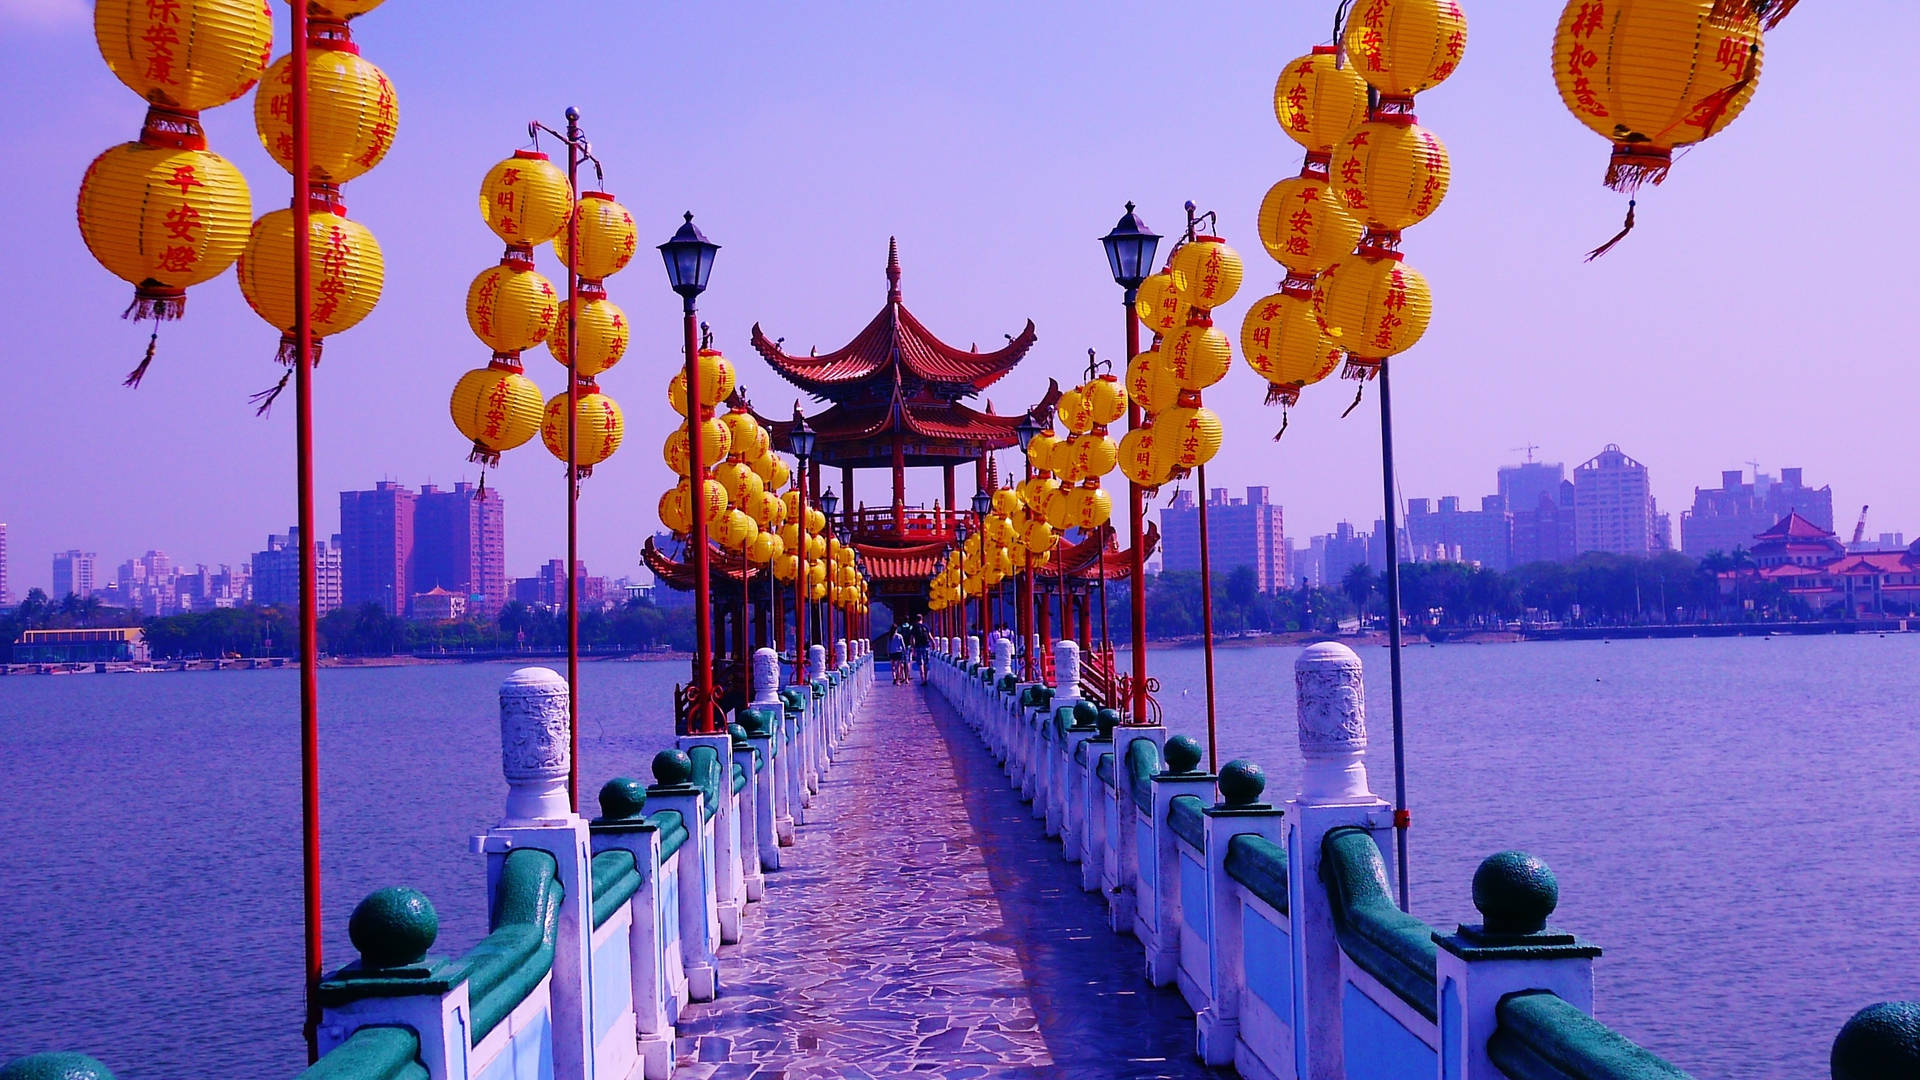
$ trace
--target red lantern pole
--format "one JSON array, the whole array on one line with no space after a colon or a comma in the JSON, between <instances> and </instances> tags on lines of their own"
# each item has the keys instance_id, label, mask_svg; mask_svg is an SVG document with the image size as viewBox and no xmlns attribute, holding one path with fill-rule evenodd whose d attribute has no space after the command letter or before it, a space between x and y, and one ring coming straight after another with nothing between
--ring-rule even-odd
<instances>
[{"instance_id":1,"label":"red lantern pole","mask_svg":"<svg viewBox=\"0 0 1920 1080\"><path fill-rule=\"evenodd\" d=\"M688 708L702 710L697 725L689 715L686 734L713 734L715 729L710 582L710 564L704 490L706 476L703 449L704 420L698 366L700 341L694 297L686 296L684 306L684 333L690 490L693 509L691 527L695 580L695 646L692 699Z\"/></svg>"},{"instance_id":2,"label":"red lantern pole","mask_svg":"<svg viewBox=\"0 0 1920 1080\"><path fill-rule=\"evenodd\" d=\"M579 632L577 566L578 560L578 526L577 507L579 488L577 441L578 358L579 238L580 188L578 178L581 151L577 108L566 109L569 187L573 204L567 227L568 260L567 387L566 441L567 445L567 483L566 630L568 701L569 757L568 792L572 811L578 812L579 729L578 718Z\"/></svg>"},{"instance_id":3,"label":"red lantern pole","mask_svg":"<svg viewBox=\"0 0 1920 1080\"><path fill-rule=\"evenodd\" d=\"M1209 771L1218 773L1214 657L1213 618L1211 587L1208 510L1208 496L1204 463L1197 467L1197 483L1200 489L1199 526L1200 565L1202 599L1203 639Z\"/></svg>"},{"instance_id":4,"label":"red lantern pole","mask_svg":"<svg viewBox=\"0 0 1920 1080\"><path fill-rule=\"evenodd\" d=\"M1130 580L1131 686L1130 723L1147 724L1146 604L1144 572L1144 493L1140 485L1128 479L1128 512L1131 543L1128 565ZM1124 294L1126 356L1129 364L1139 354L1140 338L1136 303L1138 296L1137 287L1128 287ZM1129 395L1128 408L1129 431L1142 427L1143 413L1138 402Z\"/></svg>"},{"instance_id":5,"label":"red lantern pole","mask_svg":"<svg viewBox=\"0 0 1920 1080\"><path fill-rule=\"evenodd\" d=\"M318 1059L317 1036L321 1010L317 992L323 965L318 738L317 635L317 577L311 381L313 361L311 334L310 141L308 79L308 15L304 2L291 4L291 31L293 224L297 517L300 539L299 585L304 938L305 942L305 1019L303 1027L310 1064Z\"/></svg>"},{"instance_id":6,"label":"red lantern pole","mask_svg":"<svg viewBox=\"0 0 1920 1080\"><path fill-rule=\"evenodd\" d=\"M794 680L797 685L805 686L808 681L806 672L808 597L810 586L807 577L807 530L806 526L807 504L807 460L796 457L795 481L798 494L796 520L797 555L794 600L795 634ZM795 424L802 420L796 403Z\"/></svg>"}]
</instances>

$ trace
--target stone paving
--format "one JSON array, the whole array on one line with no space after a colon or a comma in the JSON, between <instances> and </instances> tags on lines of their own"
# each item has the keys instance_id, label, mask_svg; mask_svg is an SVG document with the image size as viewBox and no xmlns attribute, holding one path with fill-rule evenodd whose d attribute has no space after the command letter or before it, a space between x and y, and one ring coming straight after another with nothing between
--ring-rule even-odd
<instances>
[{"instance_id":1,"label":"stone paving","mask_svg":"<svg viewBox=\"0 0 1920 1080\"><path fill-rule=\"evenodd\" d=\"M880 680L777 873L768 871L766 900L749 906L741 944L722 949L720 999L690 1007L679 1025L677 1078L779 1080L903 1076L1117 1080L1226 1076L1197 1062L1192 1015L1176 992L1147 985L1139 946L1107 929L1104 903L1079 889L1077 868L1065 862L970 729L931 690Z\"/></svg>"}]
</instances>

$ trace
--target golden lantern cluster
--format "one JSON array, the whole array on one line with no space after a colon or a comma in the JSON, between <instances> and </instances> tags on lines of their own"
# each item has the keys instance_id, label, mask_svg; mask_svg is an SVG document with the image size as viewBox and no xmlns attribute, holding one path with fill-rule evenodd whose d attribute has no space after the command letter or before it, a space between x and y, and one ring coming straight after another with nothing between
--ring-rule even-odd
<instances>
[{"instance_id":1,"label":"golden lantern cluster","mask_svg":"<svg viewBox=\"0 0 1920 1080\"><path fill-rule=\"evenodd\" d=\"M1173 250L1165 267L1145 280L1138 293L1135 314L1156 334L1152 346L1130 360L1120 389L1122 412L1128 399L1139 405L1145 421L1125 434L1114 449L1113 462L1132 483L1150 491L1205 464L1218 453L1224 432L1218 416L1203 404L1203 392L1226 376L1232 365L1232 347L1223 333L1214 326L1212 311L1235 296L1243 283L1244 267L1239 254L1219 237L1190 230L1189 237Z\"/></svg>"},{"instance_id":2,"label":"golden lantern cluster","mask_svg":"<svg viewBox=\"0 0 1920 1080\"><path fill-rule=\"evenodd\" d=\"M362 57L346 22L376 4L309 4L307 102L310 201L308 263L311 297L308 319L313 360L319 360L323 339L358 325L378 303L384 284L384 259L377 241L365 226L348 218L341 187L381 163L392 144L400 123L397 96L385 73ZM290 368L296 360L294 284L295 220L291 207L268 212L254 222L235 267L241 291L253 311L281 333L278 361ZM255 129L261 143L279 165L291 173L294 163L292 58L289 53L265 71L254 104ZM279 390L260 395L263 413Z\"/></svg>"},{"instance_id":3,"label":"golden lantern cluster","mask_svg":"<svg viewBox=\"0 0 1920 1080\"><path fill-rule=\"evenodd\" d=\"M1253 302L1241 325L1241 345L1248 364L1269 382L1268 404L1295 405L1304 389L1332 375L1345 359L1345 377L1370 380L1385 359L1411 348L1423 336L1432 315L1431 295L1424 276L1406 263L1399 250L1402 232L1432 214L1443 200L1451 177L1445 145L1417 122L1413 97L1449 78L1465 54L1466 20L1457 0L1368 0L1349 10L1339 46L1321 46L1284 66L1275 90L1275 114L1283 132L1306 151L1301 171L1271 187L1258 212L1262 246L1285 272L1278 291Z\"/></svg>"},{"instance_id":4,"label":"golden lantern cluster","mask_svg":"<svg viewBox=\"0 0 1920 1080\"><path fill-rule=\"evenodd\" d=\"M637 227L630 212L605 191L582 192L577 201L563 201L558 223L549 241L557 259L579 279L577 318L566 300L557 305L553 331L544 338L550 355L577 380L575 454L570 466L583 478L618 449L625 429L619 408L598 386L597 377L619 362L629 342L630 327L624 313L607 299L604 280L627 266L637 246ZM568 395L564 390L546 402L540 431L544 445L563 465L568 463L566 418ZM550 220L551 206L517 208L521 217L490 217L488 222L501 232L511 225L525 226L536 218L543 225ZM483 206L490 192L499 212L517 209L503 200L502 184L490 191L483 186ZM567 328L572 321L578 336L570 346ZM573 265L571 245L578 243L578 266Z\"/></svg>"},{"instance_id":5,"label":"golden lantern cluster","mask_svg":"<svg viewBox=\"0 0 1920 1080\"><path fill-rule=\"evenodd\" d=\"M1576 119L1612 144L1605 181L1608 188L1630 193L1645 183L1660 184L1670 171L1674 150L1702 142L1728 127L1746 107L1757 88L1764 53L1763 36L1795 5L1789 0L1569 0L1560 17L1553 47L1553 73L1562 100Z\"/></svg>"},{"instance_id":6,"label":"golden lantern cluster","mask_svg":"<svg viewBox=\"0 0 1920 1080\"><path fill-rule=\"evenodd\" d=\"M134 319L174 320L184 313L187 290L216 276L232 265L246 244L251 213L250 189L240 171L208 148L199 113L238 99L260 80L272 44L271 16L260 0L97 0L93 8L96 44L110 71L148 104L138 139L109 149L91 162L77 192L76 219L84 242L101 266L134 287L134 299L124 314ZM151 341L145 358L125 383L137 386L154 354Z\"/></svg>"},{"instance_id":7,"label":"golden lantern cluster","mask_svg":"<svg viewBox=\"0 0 1920 1080\"><path fill-rule=\"evenodd\" d=\"M817 507L808 506L804 514L800 513L799 477L795 476L791 488L780 497L785 521L779 527L779 536L784 552L773 560L775 580L797 585L808 601L815 602L829 598L831 579L826 515ZM834 540L831 547L836 553L841 546Z\"/></svg>"}]
</instances>

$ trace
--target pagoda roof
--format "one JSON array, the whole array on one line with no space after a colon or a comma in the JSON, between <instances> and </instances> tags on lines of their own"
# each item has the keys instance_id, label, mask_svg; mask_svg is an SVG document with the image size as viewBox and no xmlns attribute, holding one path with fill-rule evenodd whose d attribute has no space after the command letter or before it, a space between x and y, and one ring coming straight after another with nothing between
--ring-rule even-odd
<instances>
[{"instance_id":1,"label":"pagoda roof","mask_svg":"<svg viewBox=\"0 0 1920 1080\"><path fill-rule=\"evenodd\" d=\"M643 544L641 554L643 563L660 581L679 591L692 591L695 580L693 568L681 559L671 556L660 550L653 537L649 537ZM759 577L765 569L747 561L738 553L711 547L709 554L710 588L728 582L736 586Z\"/></svg>"},{"instance_id":2,"label":"pagoda roof","mask_svg":"<svg viewBox=\"0 0 1920 1080\"><path fill-rule=\"evenodd\" d=\"M905 454L907 466L938 464L951 460L972 461L983 453L1017 446L1017 429L1025 413L1001 415L994 412L991 401L983 413L957 401L925 395L911 396L896 376L885 399L834 404L807 419L819 442L814 455L825 465L891 465L890 445L894 436L902 436L917 446ZM772 419L753 408L738 391L729 404L746 409L768 430L773 447L788 453L793 420ZM1063 395L1056 380L1050 380L1048 390L1035 408L1048 409Z\"/></svg>"},{"instance_id":3,"label":"pagoda roof","mask_svg":"<svg viewBox=\"0 0 1920 1080\"><path fill-rule=\"evenodd\" d=\"M1755 536L1755 540L1770 541L1822 541L1834 538L1836 534L1817 525L1793 510L1788 515L1772 526Z\"/></svg>"},{"instance_id":4,"label":"pagoda roof","mask_svg":"<svg viewBox=\"0 0 1920 1080\"><path fill-rule=\"evenodd\" d=\"M945 542L937 542L901 547L856 543L851 545L861 557L864 569L868 577L878 584L893 582L923 582L929 580L937 573L949 547Z\"/></svg>"},{"instance_id":5,"label":"pagoda roof","mask_svg":"<svg viewBox=\"0 0 1920 1080\"><path fill-rule=\"evenodd\" d=\"M838 400L840 395L891 377L896 384L907 379L938 387L953 399L979 393L1009 372L1022 359L1036 339L1034 323L1028 319L1023 330L1002 348L988 353L958 349L939 340L903 305L899 284L901 276L896 241L890 237L887 276L889 286L886 305L847 345L826 354L793 355L782 350L780 340L770 340L757 322L751 330L751 344L776 372L799 388L820 397Z\"/></svg>"}]
</instances>

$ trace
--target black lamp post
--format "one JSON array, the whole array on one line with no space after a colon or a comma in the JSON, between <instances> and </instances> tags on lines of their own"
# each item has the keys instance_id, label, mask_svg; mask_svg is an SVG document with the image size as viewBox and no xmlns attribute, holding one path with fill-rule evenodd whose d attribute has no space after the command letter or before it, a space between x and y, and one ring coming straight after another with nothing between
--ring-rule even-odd
<instances>
[{"instance_id":1,"label":"black lamp post","mask_svg":"<svg viewBox=\"0 0 1920 1080\"><path fill-rule=\"evenodd\" d=\"M992 494L981 488L972 497L971 504L976 528L984 535L984 519L991 510ZM983 638L983 663L986 650L985 637L992 633L992 620L991 597L984 580L980 598L981 623ZM985 574L985 546L983 542L982 573Z\"/></svg>"},{"instance_id":2,"label":"black lamp post","mask_svg":"<svg viewBox=\"0 0 1920 1080\"><path fill-rule=\"evenodd\" d=\"M706 414L716 403L701 402L698 372L699 342L695 300L705 290L718 246L710 242L692 222L693 215L689 210L682 225L669 240L659 246L672 289L683 298L684 339L690 488L693 499L691 542L694 554L695 592L695 629L694 682L684 734L712 734L724 731L715 712L708 533L703 488L708 463L703 461L701 429Z\"/></svg>"},{"instance_id":3,"label":"black lamp post","mask_svg":"<svg viewBox=\"0 0 1920 1080\"><path fill-rule=\"evenodd\" d=\"M1159 238L1134 211L1134 204L1128 201L1125 214L1102 240L1114 281L1124 290L1126 357L1129 363L1139 352L1139 323L1135 307L1139 285L1150 275ZM1141 541L1144 527L1144 494L1138 484L1128 481L1128 516L1131 540L1130 562L1131 688L1130 718L1135 724L1147 722L1145 624L1144 554ZM1128 413L1129 431L1140 427L1143 418L1139 403L1129 400Z\"/></svg>"},{"instance_id":4,"label":"black lamp post","mask_svg":"<svg viewBox=\"0 0 1920 1080\"><path fill-rule=\"evenodd\" d=\"M968 633L968 623L965 600L965 583L967 576L964 565L966 554L965 546L971 532L966 515L961 514L955 528L955 549L959 555L959 589L958 616L959 628L957 646L958 656L965 658L965 646Z\"/></svg>"},{"instance_id":5,"label":"black lamp post","mask_svg":"<svg viewBox=\"0 0 1920 1080\"><path fill-rule=\"evenodd\" d=\"M1020 573L1016 589L1016 631L1020 638L1016 650L1022 658L1022 681L1031 682L1035 677L1035 661L1030 648L1033 633L1034 613L1033 571L1030 566ZM1017 443L1024 456L1032 441L1044 430L1033 411L1029 410L1015 428ZM1029 459L1024 467L1027 480L1032 478L1032 466Z\"/></svg>"},{"instance_id":6,"label":"black lamp post","mask_svg":"<svg viewBox=\"0 0 1920 1080\"><path fill-rule=\"evenodd\" d=\"M832 600L834 566L830 559L827 566L827 583L828 594L822 619L823 627L823 642L828 654L828 664L832 666L836 637L834 631L834 607ZM830 488L819 497L820 506L826 520L825 534L837 540L838 536L835 520L839 502L838 498Z\"/></svg>"},{"instance_id":7,"label":"black lamp post","mask_svg":"<svg viewBox=\"0 0 1920 1080\"><path fill-rule=\"evenodd\" d=\"M794 672L795 684L807 684L806 665L807 643L806 624L811 584L807 574L806 544L807 538L806 520L807 502L806 483L810 461L815 447L816 435L810 428L796 401L789 436L789 448L796 458L795 489L798 493L796 521L796 537L797 541L794 610L796 633L795 641Z\"/></svg>"}]
</instances>

